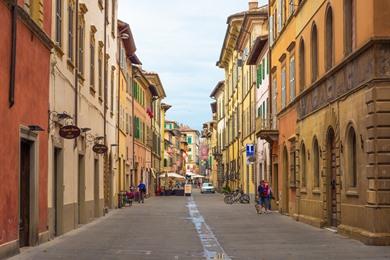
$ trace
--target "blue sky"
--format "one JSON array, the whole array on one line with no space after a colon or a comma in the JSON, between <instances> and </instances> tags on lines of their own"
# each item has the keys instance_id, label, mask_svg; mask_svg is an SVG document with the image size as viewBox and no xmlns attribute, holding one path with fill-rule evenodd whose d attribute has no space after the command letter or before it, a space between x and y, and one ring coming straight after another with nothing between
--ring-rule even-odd
<instances>
[{"instance_id":1,"label":"blue sky","mask_svg":"<svg viewBox=\"0 0 390 260\"><path fill-rule=\"evenodd\" d=\"M160 76L168 97L163 101L173 106L168 112L167 118L186 124L195 129L200 129L203 122L211 121L211 112L210 105L212 101L209 96L216 83L224 78L223 71L215 66L219 56L226 29L226 18L231 14L248 9L248 0L199 0L195 1L183 0L119 0L119 18L130 24L136 43L138 57L142 60L144 70L157 72ZM265 4L267 0L261 0L260 5Z\"/></svg>"}]
</instances>

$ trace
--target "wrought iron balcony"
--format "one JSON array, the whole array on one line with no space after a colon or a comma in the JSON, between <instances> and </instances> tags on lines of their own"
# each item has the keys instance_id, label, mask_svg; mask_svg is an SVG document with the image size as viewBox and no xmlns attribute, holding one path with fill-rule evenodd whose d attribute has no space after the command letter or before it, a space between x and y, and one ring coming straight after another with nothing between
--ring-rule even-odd
<instances>
[{"instance_id":1,"label":"wrought iron balcony","mask_svg":"<svg viewBox=\"0 0 390 260\"><path fill-rule=\"evenodd\" d=\"M276 117L262 118L258 117L257 119L256 117L256 136L261 138L265 140L270 143L278 140L279 132Z\"/></svg>"}]
</instances>

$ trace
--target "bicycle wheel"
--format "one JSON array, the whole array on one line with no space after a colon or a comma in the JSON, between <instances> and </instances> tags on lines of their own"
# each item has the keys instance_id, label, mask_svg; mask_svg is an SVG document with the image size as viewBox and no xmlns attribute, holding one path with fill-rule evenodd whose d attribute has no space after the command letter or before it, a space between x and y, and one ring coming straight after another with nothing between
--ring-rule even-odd
<instances>
[{"instance_id":1,"label":"bicycle wheel","mask_svg":"<svg viewBox=\"0 0 390 260\"><path fill-rule=\"evenodd\" d=\"M233 197L231 196L227 196L224 198L224 202L227 204L233 204Z\"/></svg>"},{"instance_id":2,"label":"bicycle wheel","mask_svg":"<svg viewBox=\"0 0 390 260\"><path fill-rule=\"evenodd\" d=\"M240 198L240 203L245 204L251 203L250 202L250 198L248 194L243 194Z\"/></svg>"}]
</instances>

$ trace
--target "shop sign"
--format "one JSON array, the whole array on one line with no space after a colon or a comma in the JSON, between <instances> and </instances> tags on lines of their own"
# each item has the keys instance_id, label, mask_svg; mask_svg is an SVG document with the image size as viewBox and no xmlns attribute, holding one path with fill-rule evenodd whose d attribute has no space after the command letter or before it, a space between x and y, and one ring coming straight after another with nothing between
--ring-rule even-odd
<instances>
[{"instance_id":1,"label":"shop sign","mask_svg":"<svg viewBox=\"0 0 390 260\"><path fill-rule=\"evenodd\" d=\"M107 146L106 146L102 144L95 144L92 149L93 149L94 152L98 154L105 154L108 150Z\"/></svg>"},{"instance_id":2,"label":"shop sign","mask_svg":"<svg viewBox=\"0 0 390 260\"><path fill-rule=\"evenodd\" d=\"M74 125L68 125L61 127L59 130L59 134L62 138L69 139L74 139L78 137L81 133L81 129Z\"/></svg>"}]
</instances>

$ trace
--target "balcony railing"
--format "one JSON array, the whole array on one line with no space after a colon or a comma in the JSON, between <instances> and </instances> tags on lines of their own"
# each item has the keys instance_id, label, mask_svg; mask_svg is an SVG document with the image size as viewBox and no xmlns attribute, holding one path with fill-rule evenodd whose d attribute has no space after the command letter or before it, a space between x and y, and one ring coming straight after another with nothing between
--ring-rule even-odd
<instances>
[{"instance_id":1,"label":"balcony railing","mask_svg":"<svg viewBox=\"0 0 390 260\"><path fill-rule=\"evenodd\" d=\"M256 135L262 139L266 140L270 142L277 140L279 134L277 121L276 117L261 118L259 117L257 118L256 119Z\"/></svg>"}]
</instances>

